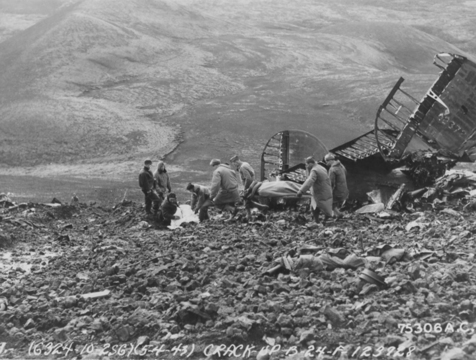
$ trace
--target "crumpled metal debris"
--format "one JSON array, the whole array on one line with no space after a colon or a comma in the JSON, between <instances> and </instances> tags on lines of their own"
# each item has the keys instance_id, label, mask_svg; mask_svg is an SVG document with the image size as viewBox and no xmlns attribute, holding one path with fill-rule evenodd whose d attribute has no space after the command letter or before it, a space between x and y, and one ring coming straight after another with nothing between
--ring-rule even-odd
<instances>
[{"instance_id":1,"label":"crumpled metal debris","mask_svg":"<svg viewBox=\"0 0 476 360\"><path fill-rule=\"evenodd\" d=\"M55 208L33 203L37 217L25 220L20 207L1 215L2 232L18 244L11 250L12 261L20 261L25 254L34 254L30 272L13 266L0 274L0 297L9 303L0 314L0 335L17 340L16 351L26 355L29 336L42 341L75 341L82 345L96 339L102 343L144 343L170 348L178 344L195 344L197 357L207 345L233 342L248 343L258 347L251 355L255 358L261 346L272 344L288 348L292 346L307 346L317 339L324 344L349 343L356 344L365 337L377 343L408 349L413 346L423 349L434 341L443 341L423 352L428 359L444 351L444 347L462 348L471 336L459 333L442 333L390 339L388 333L399 335L398 323L443 323L456 319L474 319L476 303L466 295L474 291L474 247L471 240L475 230L471 214L458 209L459 218L431 209L382 218L349 215L344 221L335 222L326 227L307 226L294 220L298 215L308 223L311 215L290 211L269 213L269 219L254 223L239 222L227 223L213 216L211 221L173 231L156 227L153 222L144 221L143 208L136 204L121 204L112 209L92 207L81 203L72 207L65 205ZM367 282L360 275L365 271L383 277L385 285ZM60 252L48 261L39 253L47 250ZM407 231L406 226L413 221L429 224L424 227L416 226ZM88 299L86 295L106 291L107 296ZM69 241L57 241L61 236L68 236ZM143 220L148 226L135 228ZM453 343L442 340L450 337ZM43 216L50 211L54 216Z\"/></svg>"}]
</instances>

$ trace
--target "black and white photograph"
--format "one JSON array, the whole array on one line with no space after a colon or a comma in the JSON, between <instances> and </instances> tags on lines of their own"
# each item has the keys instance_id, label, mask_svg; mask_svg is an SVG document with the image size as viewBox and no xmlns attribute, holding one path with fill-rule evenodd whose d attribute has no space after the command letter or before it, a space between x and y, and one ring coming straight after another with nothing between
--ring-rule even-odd
<instances>
[{"instance_id":1,"label":"black and white photograph","mask_svg":"<svg viewBox=\"0 0 476 360\"><path fill-rule=\"evenodd\" d=\"M476 0L0 0L0 359L131 360L397 360L476 360Z\"/></svg>"}]
</instances>

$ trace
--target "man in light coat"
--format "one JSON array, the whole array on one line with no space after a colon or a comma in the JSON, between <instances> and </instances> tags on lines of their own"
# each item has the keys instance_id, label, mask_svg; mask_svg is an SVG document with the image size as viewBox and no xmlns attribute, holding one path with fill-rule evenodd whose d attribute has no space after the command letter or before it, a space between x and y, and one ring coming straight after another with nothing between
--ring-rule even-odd
<instances>
[{"instance_id":1,"label":"man in light coat","mask_svg":"<svg viewBox=\"0 0 476 360\"><path fill-rule=\"evenodd\" d=\"M311 206L314 218L316 222L319 222L319 215L321 210L325 216L323 223L324 224L329 217L332 217L332 189L329 177L325 168L317 163L312 157L308 157L305 161L308 175L308 177L297 193L297 197L300 197L310 189L312 197L311 198Z\"/></svg>"},{"instance_id":2,"label":"man in light coat","mask_svg":"<svg viewBox=\"0 0 476 360\"><path fill-rule=\"evenodd\" d=\"M238 209L237 207L240 202L240 197L238 189L239 184L238 175L228 164L221 164L220 159L213 159L209 164L215 168L213 174L210 189L210 198L215 206L221 210L226 210L231 212L231 215L230 219L234 217Z\"/></svg>"},{"instance_id":3,"label":"man in light coat","mask_svg":"<svg viewBox=\"0 0 476 360\"><path fill-rule=\"evenodd\" d=\"M230 159L231 164L236 167L236 168L240 175L244 188L244 190L248 189L248 188L254 180L255 176L255 173L253 169L249 163L241 161L237 154L231 158Z\"/></svg>"},{"instance_id":4,"label":"man in light coat","mask_svg":"<svg viewBox=\"0 0 476 360\"><path fill-rule=\"evenodd\" d=\"M159 197L161 198L161 202L165 200L165 194L168 189L168 193L171 193L171 188L169 176L166 169L165 164L163 161L159 161L158 164L157 169L154 173L154 180L155 180L158 193Z\"/></svg>"},{"instance_id":5,"label":"man in light coat","mask_svg":"<svg viewBox=\"0 0 476 360\"><path fill-rule=\"evenodd\" d=\"M333 154L329 153L324 158L326 164L330 166L329 171L329 176L331 183L333 194L333 208L334 214L336 218L340 218L343 216L340 210L344 203L347 199L349 195L346 178L347 171L346 170L339 160L337 160Z\"/></svg>"},{"instance_id":6,"label":"man in light coat","mask_svg":"<svg viewBox=\"0 0 476 360\"><path fill-rule=\"evenodd\" d=\"M189 183L185 189L191 193L191 201L190 205L195 214L199 211L199 221L201 222L209 219L208 210L210 203L209 198L210 200L210 191L208 187L200 185Z\"/></svg>"}]
</instances>

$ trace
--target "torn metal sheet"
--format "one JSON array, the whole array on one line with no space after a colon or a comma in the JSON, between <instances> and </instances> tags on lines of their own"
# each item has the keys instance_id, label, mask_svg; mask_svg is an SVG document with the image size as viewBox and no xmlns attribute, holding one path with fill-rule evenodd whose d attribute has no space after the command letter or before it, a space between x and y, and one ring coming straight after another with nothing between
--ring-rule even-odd
<instances>
[{"instance_id":1,"label":"torn metal sheet","mask_svg":"<svg viewBox=\"0 0 476 360\"><path fill-rule=\"evenodd\" d=\"M374 131L372 130L350 141L338 146L330 151L335 154L339 157L354 161L364 160L377 154L379 154L379 149L377 141L375 137ZM395 132L390 130L386 130L389 136L395 136ZM387 146L390 146L390 142L386 141ZM382 141L385 143L385 140Z\"/></svg>"},{"instance_id":2,"label":"torn metal sheet","mask_svg":"<svg viewBox=\"0 0 476 360\"><path fill-rule=\"evenodd\" d=\"M440 53L435 56L434 64L442 70L438 78L420 101L401 88L404 79L400 78L380 107L377 113L374 130L380 153L385 160L400 159L415 135L426 143L431 148L445 151L452 156L461 157L476 145L476 64L465 57L456 54ZM395 134L388 134L391 130Z\"/></svg>"},{"instance_id":3,"label":"torn metal sheet","mask_svg":"<svg viewBox=\"0 0 476 360\"><path fill-rule=\"evenodd\" d=\"M366 205L359 209L354 212L357 214L378 213L385 209L385 205L382 203L378 203L376 204L372 204Z\"/></svg>"},{"instance_id":4,"label":"torn metal sheet","mask_svg":"<svg viewBox=\"0 0 476 360\"><path fill-rule=\"evenodd\" d=\"M405 184L402 184L398 189L391 197L386 205L386 209L390 210L391 209L392 209L396 202L398 202L400 199L402 197L405 186Z\"/></svg>"}]
</instances>

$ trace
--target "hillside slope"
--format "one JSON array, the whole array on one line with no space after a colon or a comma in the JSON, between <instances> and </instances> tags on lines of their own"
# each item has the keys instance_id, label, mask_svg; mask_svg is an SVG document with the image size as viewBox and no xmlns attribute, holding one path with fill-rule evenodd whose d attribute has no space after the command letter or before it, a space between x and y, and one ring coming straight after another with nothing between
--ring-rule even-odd
<instances>
[{"instance_id":1,"label":"hillside slope","mask_svg":"<svg viewBox=\"0 0 476 360\"><path fill-rule=\"evenodd\" d=\"M224 157L239 151L256 165L259 151L269 136L285 128L296 128L312 132L332 147L369 129L378 106L399 76L407 74L412 93L418 97L435 79L438 70L431 63L435 53L441 51L463 52L441 38L453 39L467 49L471 46L466 34L471 32L464 21L459 36L451 32L453 23L435 29L436 16L444 4L439 2L426 10L406 1L384 5L374 0L357 4L344 0L329 4L323 1L299 0L291 5L287 1L207 0L150 1L146 0L78 0L68 2L53 14L29 28L0 43L0 117L0 164L38 164L56 162L94 162L134 160L143 156L160 157L172 151L181 140L186 140L168 159L184 165L199 168L211 157Z\"/></svg>"},{"instance_id":2,"label":"hillside slope","mask_svg":"<svg viewBox=\"0 0 476 360\"><path fill-rule=\"evenodd\" d=\"M154 149L160 154L172 150L178 132L176 127L149 120L147 114L170 114L185 103L208 92L218 93L222 87L227 90L234 87L222 76L197 65L205 55L187 44L187 39L198 34L185 10L176 15L184 19L173 19L174 10L161 3L156 4L146 1L132 2L82 1L69 6L18 35L0 44L0 62L6 70L1 74L0 107L2 151L0 157L3 162L60 161L82 158L96 158L102 155L120 154ZM177 44L173 38L180 30L170 34L170 25L165 20L182 24L184 42Z\"/></svg>"}]
</instances>

